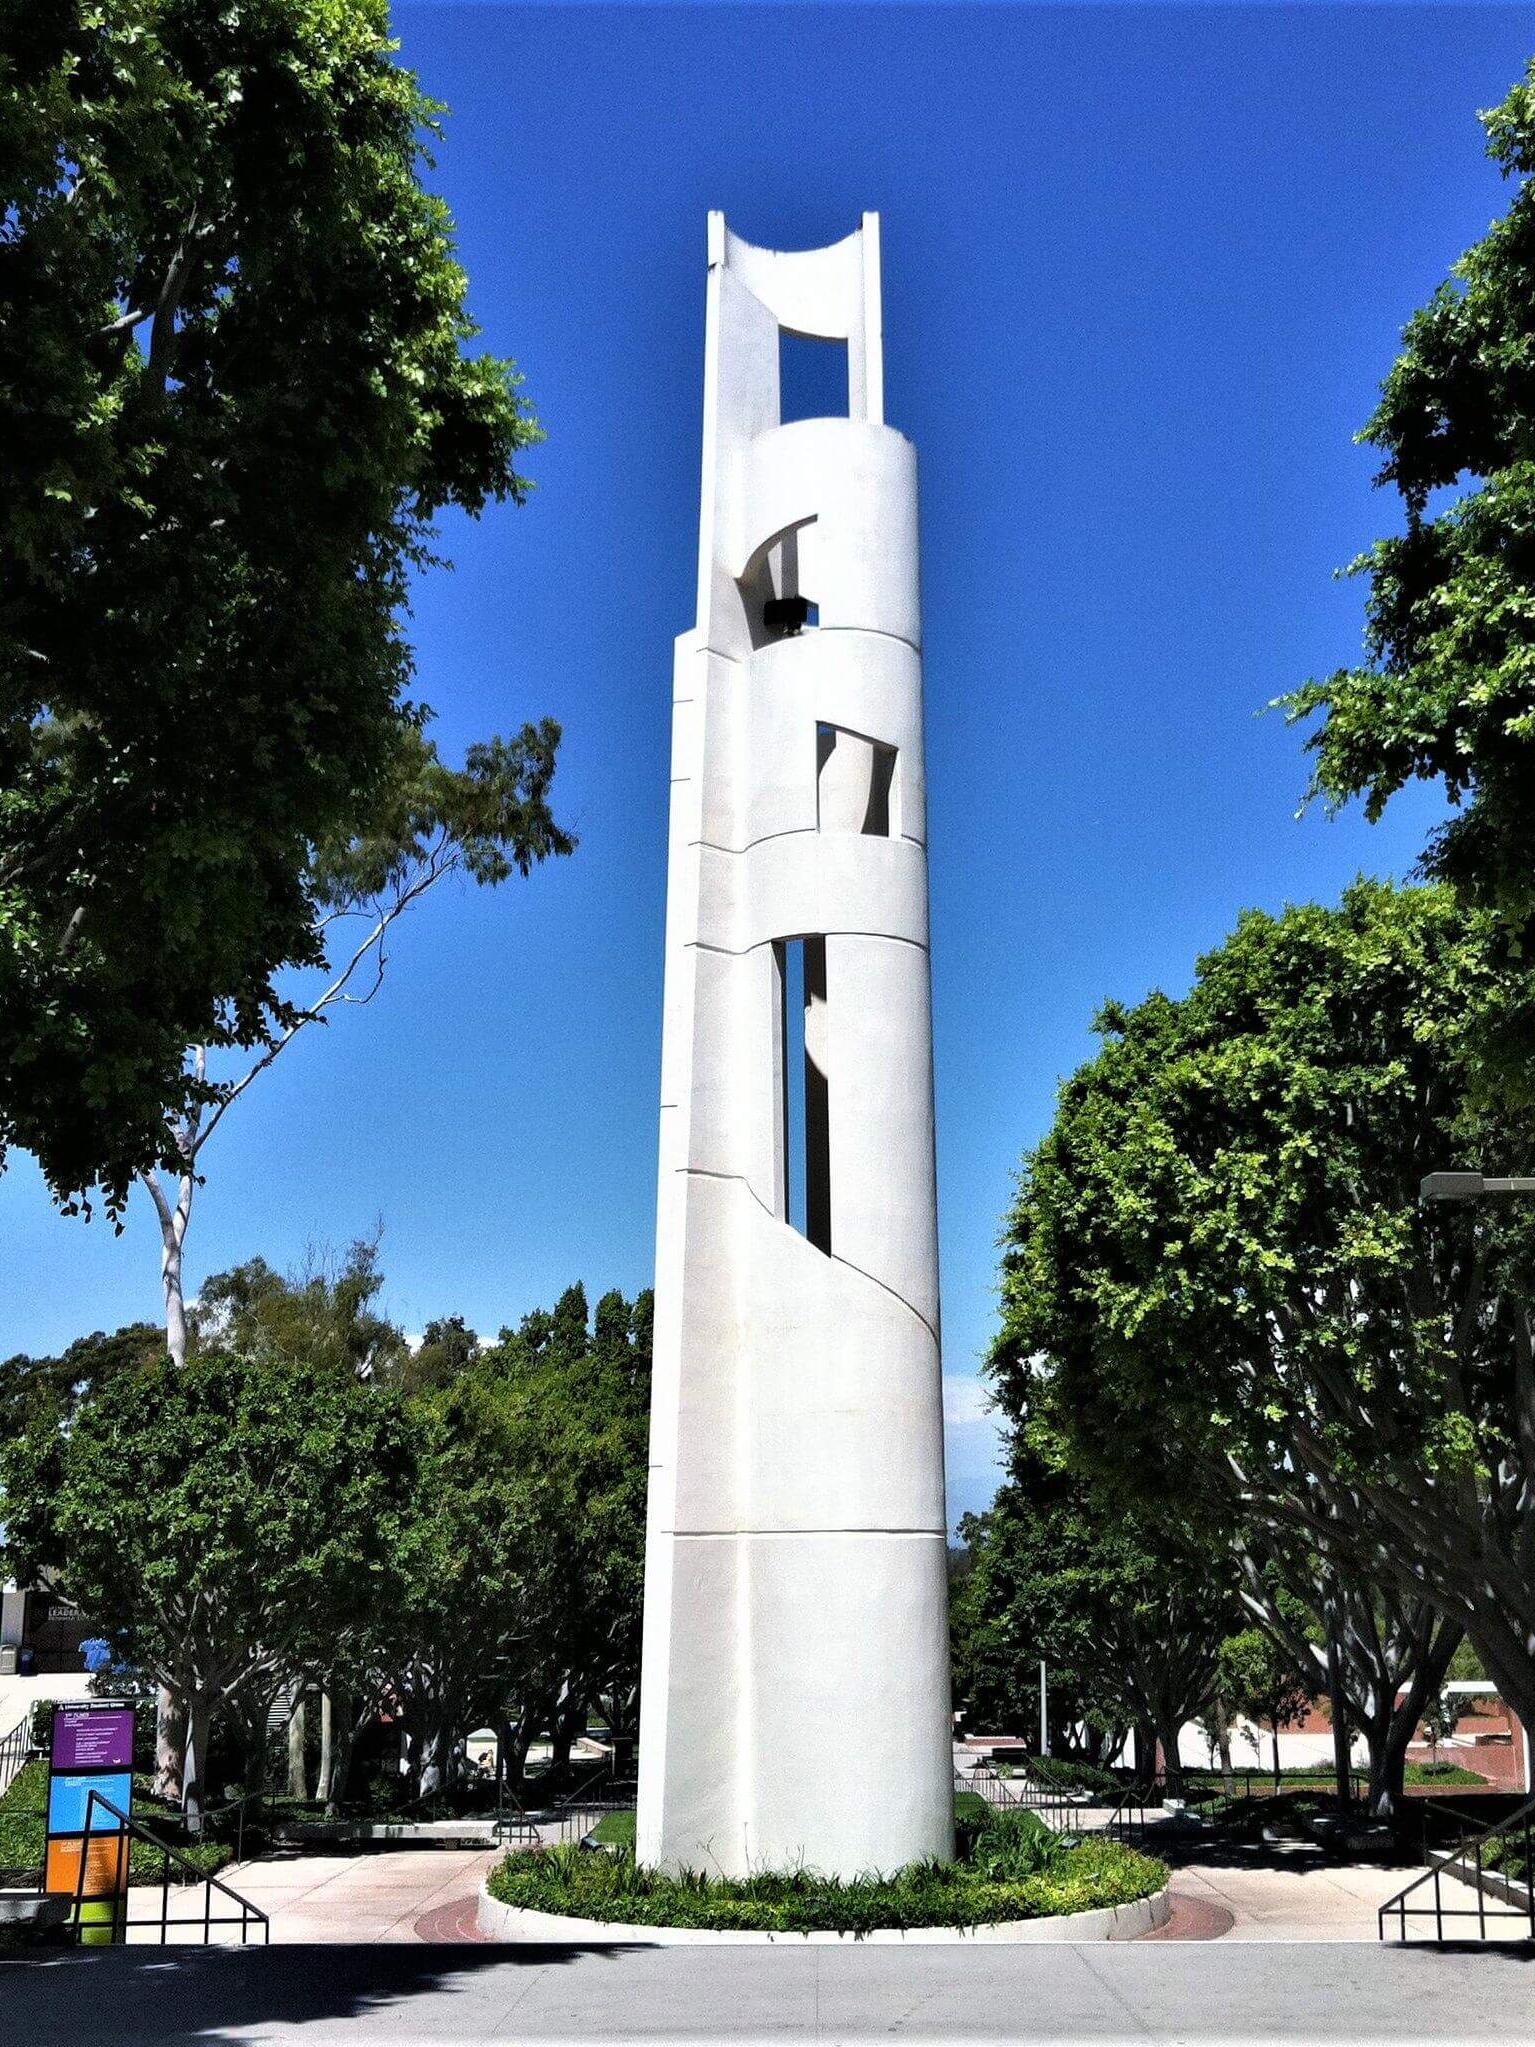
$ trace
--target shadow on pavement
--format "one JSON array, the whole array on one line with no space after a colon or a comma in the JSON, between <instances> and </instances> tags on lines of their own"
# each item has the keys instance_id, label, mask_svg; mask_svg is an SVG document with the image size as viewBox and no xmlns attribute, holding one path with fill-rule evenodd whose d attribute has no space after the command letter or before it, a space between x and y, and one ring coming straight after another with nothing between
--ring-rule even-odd
<instances>
[{"instance_id":1,"label":"shadow on pavement","mask_svg":"<svg viewBox=\"0 0 1535 2047\"><path fill-rule=\"evenodd\" d=\"M1401 1871L1405 1877L1425 1867L1412 1855L1369 1857L1351 1857L1331 1852L1319 1844L1249 1841L1213 1833L1172 1832L1161 1833L1149 1828L1145 1840L1134 1844L1174 1869L1187 1865L1299 1872L1322 1870L1370 1869Z\"/></svg>"},{"instance_id":2,"label":"shadow on pavement","mask_svg":"<svg viewBox=\"0 0 1535 2047\"><path fill-rule=\"evenodd\" d=\"M0 2037L40 2047L77 2047L82 2040L103 2040L115 2047L218 2041L235 2032L340 2019L362 2019L421 1996L465 1989L489 1968L510 1971L508 2002L517 1994L517 1975L591 1956L617 1957L651 1943L572 1945L378 1944L228 1948L120 1948L96 1952L72 1950L0 1958Z\"/></svg>"}]
</instances>

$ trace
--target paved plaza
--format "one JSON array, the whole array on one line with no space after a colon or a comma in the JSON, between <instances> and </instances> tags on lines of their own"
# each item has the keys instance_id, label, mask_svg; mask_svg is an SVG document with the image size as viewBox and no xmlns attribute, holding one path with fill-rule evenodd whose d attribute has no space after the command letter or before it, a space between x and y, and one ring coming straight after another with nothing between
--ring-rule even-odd
<instances>
[{"instance_id":1,"label":"paved plaza","mask_svg":"<svg viewBox=\"0 0 1535 2047\"><path fill-rule=\"evenodd\" d=\"M273 1858L225 1872L230 1885L271 1916L273 1941L280 1944L404 1942L472 1937L473 1900L485 1873L500 1857L490 1852L426 1848L418 1850ZM1171 1843L1153 1840L1149 1845L1173 1864L1174 1918L1158 1940L1375 1941L1377 1907L1418 1873L1415 1866L1349 1867L1325 1861L1320 1855L1223 1851L1203 1841L1182 1860Z\"/></svg>"}]
</instances>

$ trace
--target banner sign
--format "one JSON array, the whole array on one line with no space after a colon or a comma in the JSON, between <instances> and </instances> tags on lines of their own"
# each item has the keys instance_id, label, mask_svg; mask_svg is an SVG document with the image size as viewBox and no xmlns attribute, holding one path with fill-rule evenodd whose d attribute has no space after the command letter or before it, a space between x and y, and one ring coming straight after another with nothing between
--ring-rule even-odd
<instances>
[{"instance_id":1,"label":"banner sign","mask_svg":"<svg viewBox=\"0 0 1535 2047\"><path fill-rule=\"evenodd\" d=\"M94 1900L122 1898L127 1890L129 1841L121 1819L100 1804L90 1804L93 1790L125 1816L131 1813L134 1710L131 1706L93 1702L58 1706L54 1709L48 1785L44 1890ZM116 1904L111 1913L115 1932Z\"/></svg>"}]
</instances>

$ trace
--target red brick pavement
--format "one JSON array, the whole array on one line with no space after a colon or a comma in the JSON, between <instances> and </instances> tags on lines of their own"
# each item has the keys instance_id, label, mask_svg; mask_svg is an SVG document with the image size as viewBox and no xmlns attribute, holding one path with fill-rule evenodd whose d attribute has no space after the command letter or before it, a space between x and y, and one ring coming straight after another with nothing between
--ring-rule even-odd
<instances>
[{"instance_id":1,"label":"red brick pavement","mask_svg":"<svg viewBox=\"0 0 1535 2047\"><path fill-rule=\"evenodd\" d=\"M477 1894L472 1894L438 1907L422 1915L415 1923L414 1932L423 1941L435 1943L487 1943L489 1938L479 1930L476 1922Z\"/></svg>"}]
</instances>

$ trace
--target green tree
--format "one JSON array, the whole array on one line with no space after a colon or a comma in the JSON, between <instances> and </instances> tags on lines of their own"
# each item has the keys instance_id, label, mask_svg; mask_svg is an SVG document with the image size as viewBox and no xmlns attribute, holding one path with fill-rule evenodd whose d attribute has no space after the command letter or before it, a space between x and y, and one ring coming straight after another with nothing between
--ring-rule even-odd
<instances>
[{"instance_id":1,"label":"green tree","mask_svg":"<svg viewBox=\"0 0 1535 2047\"><path fill-rule=\"evenodd\" d=\"M1382 1818L1395 1811L1402 1797L1407 1753L1425 1701L1436 1693L1462 1641L1463 1628L1419 1592L1409 1595L1393 1582L1368 1581L1303 1540L1279 1538L1271 1529L1265 1537L1242 1548L1243 1599L1259 1622L1284 1649L1296 1670L1309 1673L1313 1690L1325 1679L1331 1703L1339 1796L1351 1797L1350 1729L1364 1736L1368 1754L1367 1809Z\"/></svg>"},{"instance_id":2,"label":"green tree","mask_svg":"<svg viewBox=\"0 0 1535 2047\"><path fill-rule=\"evenodd\" d=\"M1535 1223L1517 1204L1485 1216L1420 1208L1419 1175L1468 1151L1494 1170L1519 1170L1535 1149L1527 1116L1479 1105L1467 1077L1481 1014L1498 982L1487 918L1466 913L1450 891L1358 883L1338 908L1246 914L1223 946L1202 960L1191 994L1103 1012L1103 1050L1065 1085L1052 1129L1026 1162L1005 1238L1003 1331L991 1367L1005 1411L1046 1410L1079 1461L1134 1497L1170 1497L1312 1549L1351 1581L1430 1601L1470 1633L1490 1672L1519 1711L1535 1713Z\"/></svg>"},{"instance_id":3,"label":"green tree","mask_svg":"<svg viewBox=\"0 0 1535 2047\"><path fill-rule=\"evenodd\" d=\"M22 1571L44 1564L118 1656L168 1692L186 1723L185 1800L191 1813L203 1806L211 1721L247 1690L269 1698L272 1681L335 1656L339 1645L396 1609L407 1594L418 1461L416 1439L400 1397L338 1374L318 1375L300 1363L204 1351L175 1368L167 1358L107 1375L51 1440L33 1434L0 1447L7 1560Z\"/></svg>"},{"instance_id":4,"label":"green tree","mask_svg":"<svg viewBox=\"0 0 1535 2047\"><path fill-rule=\"evenodd\" d=\"M958 1689L963 1700L1006 1724L1028 1723L1040 1658L1049 1666L1056 1723L1063 1729L1075 1718L1109 1736L1113 1754L1129 1726L1137 1729L1137 1764L1145 1770L1154 1740L1161 1742L1168 1787L1181 1795L1180 1729L1212 1704L1219 1644L1236 1618L1234 1570L1221 1546L1183 1539L1149 1516L1130 1513L1109 1489L1066 1466L1047 1430L1021 1429L1011 1447L1011 1476L986 1515L965 1525L976 1560L960 1602Z\"/></svg>"},{"instance_id":5,"label":"green tree","mask_svg":"<svg viewBox=\"0 0 1535 2047\"><path fill-rule=\"evenodd\" d=\"M1269 1726L1272 1736L1273 1785L1277 1796L1282 1787L1279 1736L1284 1727L1299 1723L1307 1714L1321 1674L1314 1658L1297 1659L1284 1642L1266 1628L1252 1627L1227 1637L1219 1646L1216 1685L1223 1700L1233 1712Z\"/></svg>"},{"instance_id":6,"label":"green tree","mask_svg":"<svg viewBox=\"0 0 1535 2047\"><path fill-rule=\"evenodd\" d=\"M1378 540L1351 568L1368 579L1366 663L1306 684L1287 701L1293 718L1325 714L1307 742L1315 757L1314 788L1335 803L1362 796L1371 818L1412 778L1440 782L1459 811L1431 842L1426 864L1495 907L1527 954L1535 891L1528 851L1535 825L1535 195L1535 70L1483 119L1489 155L1518 186L1506 214L1466 253L1405 330L1402 349L1360 438L1384 456L1378 481L1395 489L1403 514L1403 530ZM1528 1065L1528 1009L1520 1038Z\"/></svg>"},{"instance_id":7,"label":"green tree","mask_svg":"<svg viewBox=\"0 0 1535 2047\"><path fill-rule=\"evenodd\" d=\"M178 1363L187 1353L187 1318L183 1279L184 1248L196 1190L205 1175L203 1151L227 1112L303 1031L375 998L384 983L390 937L399 918L434 887L456 875L492 888L548 857L570 854L576 841L556 824L548 806L560 729L548 720L509 743L499 739L471 748L464 771L448 770L418 731L403 733L394 765L374 798L365 829L310 849L306 884L321 953L339 952L339 964L320 970L321 987L291 993L281 1026L237 1077L210 1080L207 1045L194 1046L187 1062L194 1100L167 1128L164 1150L175 1166L164 1172L146 1168L138 1175L155 1206L161 1237L160 1263L168 1348Z\"/></svg>"},{"instance_id":8,"label":"green tree","mask_svg":"<svg viewBox=\"0 0 1535 2047\"><path fill-rule=\"evenodd\" d=\"M650 1348L650 1299L603 1295L593 1322L583 1287L567 1289L552 1311L536 1311L459 1369L418 1392L411 1404L423 1451L411 1588L381 1639L374 1683L400 1701L415 1788L424 1793L448 1782L458 1740L481 1721L496 1725L514 1783L532 1739L546 1729L564 1756L599 1701L620 1735L632 1729L638 1674Z\"/></svg>"},{"instance_id":9,"label":"green tree","mask_svg":"<svg viewBox=\"0 0 1535 2047\"><path fill-rule=\"evenodd\" d=\"M61 1200L99 1184L115 1209L137 1170L185 1162L174 1136L183 1118L221 1099L187 1046L271 1047L296 1017L275 977L325 959L324 847L365 839L409 762L424 768L402 615L410 571L428 562L438 511L526 495L515 461L538 433L509 363L466 352L474 337L446 208L422 183L437 111L393 55L384 0L0 0L0 677L0 1143L34 1150ZM469 781L500 786L508 769L491 758Z\"/></svg>"},{"instance_id":10,"label":"green tree","mask_svg":"<svg viewBox=\"0 0 1535 2047\"><path fill-rule=\"evenodd\" d=\"M193 1317L194 1347L230 1350L259 1359L271 1358L302 1364L318 1376L348 1376L365 1380L395 1380L409 1357L404 1334L375 1308L374 1302L384 1282L377 1265L378 1240L355 1241L334 1271L313 1262L294 1279L281 1276L258 1257L204 1282Z\"/></svg>"}]
</instances>

